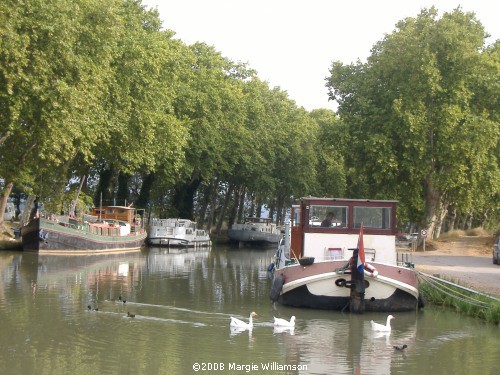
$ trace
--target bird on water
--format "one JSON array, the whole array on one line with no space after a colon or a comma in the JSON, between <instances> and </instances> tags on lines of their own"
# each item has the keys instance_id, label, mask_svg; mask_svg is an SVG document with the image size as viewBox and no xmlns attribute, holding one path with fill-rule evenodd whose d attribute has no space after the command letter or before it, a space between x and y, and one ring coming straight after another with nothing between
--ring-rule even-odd
<instances>
[{"instance_id":1,"label":"bird on water","mask_svg":"<svg viewBox=\"0 0 500 375\"><path fill-rule=\"evenodd\" d=\"M381 332L390 332L391 330L390 320L395 319L395 317L391 315L387 316L386 325L381 324L377 323L372 320L371 321L371 326L374 331Z\"/></svg>"}]
</instances>

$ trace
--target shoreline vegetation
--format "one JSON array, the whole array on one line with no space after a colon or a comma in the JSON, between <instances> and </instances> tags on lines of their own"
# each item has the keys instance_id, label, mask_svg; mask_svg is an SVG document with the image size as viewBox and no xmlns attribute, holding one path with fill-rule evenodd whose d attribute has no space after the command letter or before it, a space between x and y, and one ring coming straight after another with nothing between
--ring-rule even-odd
<instances>
[{"instance_id":1,"label":"shoreline vegetation","mask_svg":"<svg viewBox=\"0 0 500 375\"><path fill-rule=\"evenodd\" d=\"M466 288L462 288L459 280L452 280L442 279L458 286L454 286L443 282L427 280L420 285L420 292L423 296L426 302L438 306L449 308L458 313L477 318L496 325L500 325L500 300L480 293L474 293Z\"/></svg>"},{"instance_id":2,"label":"shoreline vegetation","mask_svg":"<svg viewBox=\"0 0 500 375\"><path fill-rule=\"evenodd\" d=\"M479 284L474 285L458 277L447 275L444 269L434 272L432 277L420 271L420 291L426 303L439 307L448 308L458 313L483 320L488 323L500 325L500 299L491 293L486 292ZM436 241L429 241L426 245L426 253L439 253L435 256L443 256L443 254L471 257L480 257L491 256L494 240L497 234L491 234L481 228L476 228L466 231L458 230L446 233ZM424 249L420 247L416 250L422 253Z\"/></svg>"}]
</instances>

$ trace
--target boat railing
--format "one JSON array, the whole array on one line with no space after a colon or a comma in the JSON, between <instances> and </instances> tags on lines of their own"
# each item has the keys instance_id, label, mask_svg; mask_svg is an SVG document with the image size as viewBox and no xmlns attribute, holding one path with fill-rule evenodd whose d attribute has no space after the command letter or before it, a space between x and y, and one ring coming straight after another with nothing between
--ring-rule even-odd
<instances>
[{"instance_id":1,"label":"boat railing","mask_svg":"<svg viewBox=\"0 0 500 375\"><path fill-rule=\"evenodd\" d=\"M342 259L345 257L344 254L344 250L343 248L335 247L334 247L325 248L324 260L335 260Z\"/></svg>"},{"instance_id":2,"label":"boat railing","mask_svg":"<svg viewBox=\"0 0 500 375\"><path fill-rule=\"evenodd\" d=\"M410 268L414 268L412 253L402 252L403 253L398 252L397 255L397 265L400 266Z\"/></svg>"},{"instance_id":3,"label":"boat railing","mask_svg":"<svg viewBox=\"0 0 500 375\"><path fill-rule=\"evenodd\" d=\"M354 250L357 250L357 248L353 248L331 247L325 247L324 251L324 255L321 259L325 261L335 260L348 259L351 257ZM365 262L374 262L376 259L376 249L372 248L365 248Z\"/></svg>"}]
</instances>

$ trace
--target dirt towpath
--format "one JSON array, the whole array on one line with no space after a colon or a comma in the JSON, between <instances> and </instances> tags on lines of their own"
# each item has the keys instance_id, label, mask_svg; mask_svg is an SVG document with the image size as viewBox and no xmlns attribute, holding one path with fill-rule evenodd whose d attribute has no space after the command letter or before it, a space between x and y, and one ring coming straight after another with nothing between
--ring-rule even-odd
<instances>
[{"instance_id":1,"label":"dirt towpath","mask_svg":"<svg viewBox=\"0 0 500 375\"><path fill-rule=\"evenodd\" d=\"M494 237L490 236L460 236L460 237L437 241L427 241L425 252L420 249L412 254L415 267L418 270L431 275L440 276L448 280L455 281L476 291L488 294L493 296L500 297L500 266L492 263L492 253Z\"/></svg>"}]
</instances>

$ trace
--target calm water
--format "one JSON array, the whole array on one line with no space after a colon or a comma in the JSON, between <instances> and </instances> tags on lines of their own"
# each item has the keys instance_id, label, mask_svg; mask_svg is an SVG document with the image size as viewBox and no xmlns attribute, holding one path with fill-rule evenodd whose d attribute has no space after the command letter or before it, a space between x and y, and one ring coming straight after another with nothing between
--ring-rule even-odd
<instances>
[{"instance_id":1,"label":"calm water","mask_svg":"<svg viewBox=\"0 0 500 375\"><path fill-rule=\"evenodd\" d=\"M373 335L369 321L385 322L386 314L351 315L334 312L287 308L270 304L269 293L271 282L266 271L275 250L246 249L242 250L218 246L208 250L184 251L153 248L126 254L79 256L54 256L27 254L20 252L0 252L0 374L281 374L496 374L500 369L500 328L442 310L427 308L422 312L396 314L391 335ZM246 320L252 310L258 312L252 331L232 332L229 327L230 315ZM273 315L289 319L291 315L297 315L295 330L276 331L272 325ZM395 344L407 344L408 348L402 353L392 349ZM126 318L127 312L136 314L136 318ZM87 311L88 304L99 311ZM121 296L127 303L115 302ZM198 364L201 369L196 372L192 369Z\"/></svg>"}]
</instances>

